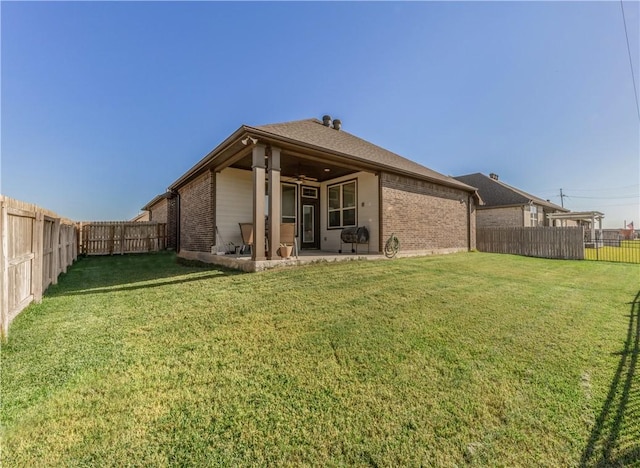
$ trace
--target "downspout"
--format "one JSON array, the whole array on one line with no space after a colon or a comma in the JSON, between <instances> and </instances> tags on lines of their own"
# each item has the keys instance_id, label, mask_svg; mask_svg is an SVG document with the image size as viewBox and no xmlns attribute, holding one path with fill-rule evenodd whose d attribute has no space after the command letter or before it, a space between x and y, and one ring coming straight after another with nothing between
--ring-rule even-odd
<instances>
[{"instance_id":1,"label":"downspout","mask_svg":"<svg viewBox=\"0 0 640 468\"><path fill-rule=\"evenodd\" d=\"M467 235L468 247L468 251L472 251L471 237L472 233L471 222L471 211L472 195L468 195L467 206Z\"/></svg>"},{"instance_id":2,"label":"downspout","mask_svg":"<svg viewBox=\"0 0 640 468\"><path fill-rule=\"evenodd\" d=\"M176 251L179 255L181 248L181 213L180 215L181 209L181 197L178 191L176 197Z\"/></svg>"},{"instance_id":3,"label":"downspout","mask_svg":"<svg viewBox=\"0 0 640 468\"><path fill-rule=\"evenodd\" d=\"M384 243L383 236L383 207L382 184L382 172L378 172L378 206L379 210L378 217L378 225L379 232L378 236L379 240L378 252L381 253L383 252L383 247Z\"/></svg>"}]
</instances>

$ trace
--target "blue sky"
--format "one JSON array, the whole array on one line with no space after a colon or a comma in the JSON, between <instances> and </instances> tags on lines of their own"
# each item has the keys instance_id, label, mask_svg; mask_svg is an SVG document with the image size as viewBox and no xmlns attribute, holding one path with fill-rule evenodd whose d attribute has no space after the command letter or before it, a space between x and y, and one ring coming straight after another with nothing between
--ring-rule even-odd
<instances>
[{"instance_id":1,"label":"blue sky","mask_svg":"<svg viewBox=\"0 0 640 468\"><path fill-rule=\"evenodd\" d=\"M598 210L606 213L605 226L620 227L625 219L640 225L640 128L619 2L445 2L341 3L103 2L1 2L1 193L40 205L76 220L128 219L242 124L256 125L330 115L343 121L343 129L445 174L498 173L504 182L560 204L559 188L567 194L564 205L573 210ZM624 2L636 83L640 85L640 2Z\"/></svg>"}]
</instances>

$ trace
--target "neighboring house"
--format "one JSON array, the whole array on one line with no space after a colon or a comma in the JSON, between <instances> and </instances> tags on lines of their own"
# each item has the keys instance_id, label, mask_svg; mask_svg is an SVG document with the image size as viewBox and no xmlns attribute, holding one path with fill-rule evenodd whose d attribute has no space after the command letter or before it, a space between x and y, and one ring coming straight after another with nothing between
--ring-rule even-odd
<instances>
[{"instance_id":1,"label":"neighboring house","mask_svg":"<svg viewBox=\"0 0 640 468\"><path fill-rule=\"evenodd\" d=\"M167 192L157 196L141 209L148 213L148 217L147 221L154 221L160 223L166 223L167 243L167 248L172 249L176 249L177 245L177 198L172 192Z\"/></svg>"},{"instance_id":2,"label":"neighboring house","mask_svg":"<svg viewBox=\"0 0 640 468\"><path fill-rule=\"evenodd\" d=\"M469 185L477 188L479 195L483 205L477 207L477 227L530 227L555 225L549 221L547 215L551 213L565 213L569 210L504 183L500 181L498 175L493 173L488 176L480 173L476 173L455 177L455 179ZM569 224L576 226L575 222Z\"/></svg>"},{"instance_id":3,"label":"neighboring house","mask_svg":"<svg viewBox=\"0 0 640 468\"><path fill-rule=\"evenodd\" d=\"M402 251L454 252L475 249L475 210L478 197L473 187L438 173L342 130L340 121L326 116L322 120L312 119L260 126L243 125L170 186L169 191L178 195L178 250L181 257L215 262L211 249L242 243L239 223L253 223L256 242L252 250L252 260L277 260L281 223L294 223L299 248L336 252L341 248L340 235L343 228L365 226L370 233L370 252L381 252L385 241L393 232L399 238ZM268 239L268 245L257 239Z\"/></svg>"},{"instance_id":4,"label":"neighboring house","mask_svg":"<svg viewBox=\"0 0 640 468\"><path fill-rule=\"evenodd\" d=\"M149 220L149 213L148 211L144 211L142 212L130 220L132 222L148 222Z\"/></svg>"}]
</instances>

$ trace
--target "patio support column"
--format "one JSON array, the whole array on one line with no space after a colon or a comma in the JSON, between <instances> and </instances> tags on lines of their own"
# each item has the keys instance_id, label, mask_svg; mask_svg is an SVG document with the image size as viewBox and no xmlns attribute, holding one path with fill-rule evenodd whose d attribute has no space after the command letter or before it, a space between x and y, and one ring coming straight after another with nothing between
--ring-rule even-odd
<instances>
[{"instance_id":1,"label":"patio support column","mask_svg":"<svg viewBox=\"0 0 640 468\"><path fill-rule=\"evenodd\" d=\"M281 175L280 158L280 149L272 146L268 167L268 181L269 223L269 244L268 248L269 252L268 259L278 259L277 251L280 245L281 200L280 175Z\"/></svg>"},{"instance_id":2,"label":"patio support column","mask_svg":"<svg viewBox=\"0 0 640 468\"><path fill-rule=\"evenodd\" d=\"M598 216L599 230L599 239L603 246L604 246L604 241L602 229L602 216Z\"/></svg>"},{"instance_id":3,"label":"patio support column","mask_svg":"<svg viewBox=\"0 0 640 468\"><path fill-rule=\"evenodd\" d=\"M254 229L254 239L252 251L252 260L255 261L265 260L265 151L266 147L261 144L256 144L252 150L253 162L252 166L253 180L253 217L252 221Z\"/></svg>"}]
</instances>

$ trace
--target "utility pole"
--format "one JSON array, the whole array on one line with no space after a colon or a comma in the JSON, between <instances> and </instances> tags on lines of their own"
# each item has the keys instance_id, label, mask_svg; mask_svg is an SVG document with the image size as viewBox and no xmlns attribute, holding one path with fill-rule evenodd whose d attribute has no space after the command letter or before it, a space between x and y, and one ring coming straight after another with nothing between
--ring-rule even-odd
<instances>
[{"instance_id":1,"label":"utility pole","mask_svg":"<svg viewBox=\"0 0 640 468\"><path fill-rule=\"evenodd\" d=\"M564 189L560 188L560 195L561 201L561 205L564 209L564 197L566 197L567 196L563 194L563 190Z\"/></svg>"}]
</instances>

